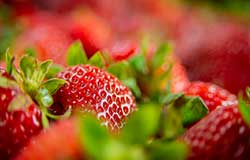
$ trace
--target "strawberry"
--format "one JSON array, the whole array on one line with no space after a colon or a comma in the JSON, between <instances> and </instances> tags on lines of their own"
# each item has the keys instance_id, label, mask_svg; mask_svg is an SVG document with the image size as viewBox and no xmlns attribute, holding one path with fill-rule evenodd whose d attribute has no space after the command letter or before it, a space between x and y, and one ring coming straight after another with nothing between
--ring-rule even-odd
<instances>
[{"instance_id":1,"label":"strawberry","mask_svg":"<svg viewBox=\"0 0 250 160\"><path fill-rule=\"evenodd\" d=\"M183 91L185 95L192 96L200 96L203 100L207 106L210 111L214 110L218 107L221 106L225 106L230 105L236 102L236 96L228 91L214 84L210 83L201 82L197 81L198 82L191 82Z\"/></svg>"},{"instance_id":2,"label":"strawberry","mask_svg":"<svg viewBox=\"0 0 250 160\"><path fill-rule=\"evenodd\" d=\"M5 79L7 84L15 83L13 81L2 77L8 73L5 72L0 75L1 82L0 87L0 96L1 94L0 103L0 125L0 158L7 159L16 154L28 141L31 137L38 134L42 128L41 119L41 112L35 103L31 101L29 97L22 92L18 87L10 85L3 86L3 82ZM18 108L17 110L10 107Z\"/></svg>"},{"instance_id":3,"label":"strawberry","mask_svg":"<svg viewBox=\"0 0 250 160\"><path fill-rule=\"evenodd\" d=\"M175 59L175 63L174 61L173 68L171 70L171 90L173 93L177 93L182 91L190 85L189 79L188 79L186 71L184 67L177 59L176 57Z\"/></svg>"},{"instance_id":4,"label":"strawberry","mask_svg":"<svg viewBox=\"0 0 250 160\"><path fill-rule=\"evenodd\" d=\"M113 43L112 43L111 47L108 48L108 52L113 59L114 61L118 61L127 60L136 54L137 50L138 50L138 46L137 43L130 41L126 41L122 40L124 41L117 41Z\"/></svg>"},{"instance_id":5,"label":"strawberry","mask_svg":"<svg viewBox=\"0 0 250 160\"><path fill-rule=\"evenodd\" d=\"M79 65L72 67L68 68L64 71L58 74L58 77L63 79L68 82L62 87L58 91L55 96L57 101L63 105L66 109L70 107L79 108L87 112L94 112L98 118L102 121L104 125L108 126L112 130L116 130L122 127L127 116L131 114L136 108L135 99L132 94L130 90L120 82L117 78L105 71L96 67L88 65Z\"/></svg>"},{"instance_id":6,"label":"strawberry","mask_svg":"<svg viewBox=\"0 0 250 160\"><path fill-rule=\"evenodd\" d=\"M22 147L24 147L29 141L31 137L38 134L43 128L48 126L48 121L47 116L54 117L49 112L47 108L53 103L52 95L52 90L56 91L58 87L62 85L65 82L63 80L55 79L49 79L43 83L43 80L48 71L51 62L49 61L39 63L33 58L35 57L25 56L21 59L19 67L20 67L20 70L16 69L12 63L14 59L10 56L8 50L6 58L7 60L6 65L7 71L0 69L0 123L0 158L8 159L16 155Z\"/></svg>"},{"instance_id":7,"label":"strawberry","mask_svg":"<svg viewBox=\"0 0 250 160\"><path fill-rule=\"evenodd\" d=\"M19 35L14 43L13 47L13 51L15 55L19 58L26 52L27 48L35 51L36 55L35 55L39 60L43 60L52 59L55 63L59 64L64 65L66 64L66 60L65 55L68 47L72 40L67 33L65 26L66 22L62 20L58 20L57 16L49 13L38 12L36 14L24 17L22 17L23 22L27 29Z\"/></svg>"},{"instance_id":8,"label":"strawberry","mask_svg":"<svg viewBox=\"0 0 250 160\"><path fill-rule=\"evenodd\" d=\"M232 105L219 107L189 129L185 133L182 138L184 139L191 148L192 152L189 158L190 160L203 159L207 160L218 159L247 159L246 155L246 151L250 133L249 129L246 125L241 116L238 110L237 103Z\"/></svg>"},{"instance_id":9,"label":"strawberry","mask_svg":"<svg viewBox=\"0 0 250 160\"><path fill-rule=\"evenodd\" d=\"M113 37L110 26L100 17L98 17L95 13L88 10L86 11L81 11L73 12L72 15L69 30L69 35L70 33L72 39L75 40L81 40L88 57L90 57L96 52L101 49L105 47L109 44Z\"/></svg>"},{"instance_id":10,"label":"strawberry","mask_svg":"<svg viewBox=\"0 0 250 160\"><path fill-rule=\"evenodd\" d=\"M76 159L80 159L81 154L80 154L82 149L79 141L79 137L77 135L77 128L78 128L74 120L70 119L71 120L66 120L58 122L45 131L40 134L32 139L31 143L29 143L27 147L21 151L21 153L14 159L19 160L21 160L26 159L24 160L41 159L51 160L60 159L65 159L69 158Z\"/></svg>"},{"instance_id":11,"label":"strawberry","mask_svg":"<svg viewBox=\"0 0 250 160\"><path fill-rule=\"evenodd\" d=\"M184 65L187 69L188 74L191 80L198 80L208 82L212 82L219 85L233 93L236 94L241 90L245 90L245 87L249 85L250 79L247 68L250 66L248 61L249 57L250 48L249 43L249 30L245 28L234 22L226 21L222 21L221 19L208 22L192 18L194 19L189 20L185 20L179 27L179 34L176 40L176 53L181 59Z\"/></svg>"}]
</instances>

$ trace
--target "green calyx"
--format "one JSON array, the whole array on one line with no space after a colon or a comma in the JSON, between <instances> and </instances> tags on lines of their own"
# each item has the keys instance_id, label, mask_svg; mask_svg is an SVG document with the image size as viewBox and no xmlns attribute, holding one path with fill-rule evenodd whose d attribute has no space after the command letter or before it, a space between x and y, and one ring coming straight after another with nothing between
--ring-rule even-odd
<instances>
[{"instance_id":1,"label":"green calyx","mask_svg":"<svg viewBox=\"0 0 250 160\"><path fill-rule=\"evenodd\" d=\"M6 69L8 74L12 76L23 92L28 94L33 101L38 104L43 114L45 118L49 112L48 109L53 103L53 99L52 95L65 83L65 80L57 78L53 78L47 79L45 78L48 73L49 73L51 65L52 65L52 61L48 60L43 62L38 62L33 56L25 55L21 58L19 65L19 69L16 68L13 63L15 58L10 56L9 50L7 50L6 55ZM44 126L47 126L47 122L42 124L44 124ZM45 122L46 121L44 119L43 122Z\"/></svg>"},{"instance_id":2,"label":"green calyx","mask_svg":"<svg viewBox=\"0 0 250 160\"><path fill-rule=\"evenodd\" d=\"M105 63L105 60L103 56L100 52L95 53L93 56L88 59L88 58L84 50L81 42L79 41L74 41L76 42L72 43L68 50L67 55L67 65L72 66L80 64L88 64L96 66L100 68L103 68Z\"/></svg>"},{"instance_id":3,"label":"green calyx","mask_svg":"<svg viewBox=\"0 0 250 160\"><path fill-rule=\"evenodd\" d=\"M239 110L240 112L243 118L243 119L248 126L250 126L250 89L248 86L246 89L246 92L245 96L246 94L245 98L241 92L238 97L238 101L239 105L238 104Z\"/></svg>"}]
</instances>

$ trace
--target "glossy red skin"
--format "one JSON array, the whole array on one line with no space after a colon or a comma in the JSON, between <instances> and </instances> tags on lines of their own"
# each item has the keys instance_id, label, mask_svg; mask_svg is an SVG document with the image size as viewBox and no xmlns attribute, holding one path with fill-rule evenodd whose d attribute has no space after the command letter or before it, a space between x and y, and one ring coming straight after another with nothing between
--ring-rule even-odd
<instances>
[{"instance_id":1,"label":"glossy red skin","mask_svg":"<svg viewBox=\"0 0 250 160\"><path fill-rule=\"evenodd\" d=\"M27 160L42 159L46 160L65 159L83 159L83 149L81 145L79 140L80 136L79 137L76 123L77 124L76 120L70 119L66 120L57 122L48 129L43 132L42 132L37 136L32 139L25 149L24 148L21 152L14 160Z\"/></svg>"},{"instance_id":2,"label":"glossy red skin","mask_svg":"<svg viewBox=\"0 0 250 160\"><path fill-rule=\"evenodd\" d=\"M188 159L191 160L198 160L202 159L207 160L212 160L216 159L225 160L223 159L232 160L244 160L248 159L247 154L247 148L249 141L250 133L249 128L242 119L241 115L238 110L237 104L227 106L222 106L213 111L200 121L194 125L194 126L187 130L182 138L191 148L191 153Z\"/></svg>"},{"instance_id":3,"label":"glossy red skin","mask_svg":"<svg viewBox=\"0 0 250 160\"><path fill-rule=\"evenodd\" d=\"M125 119L136 109L135 97L131 94L133 93L115 77L107 72L96 67L87 65L79 65L74 67L68 68L64 71L58 74L58 77L66 80L67 82L55 95L57 103L59 103L67 109L67 108L71 107L80 109L87 112L91 112L95 113L97 117L104 124L102 125L108 126L110 130L118 130L123 127Z\"/></svg>"},{"instance_id":4,"label":"glossy red skin","mask_svg":"<svg viewBox=\"0 0 250 160\"><path fill-rule=\"evenodd\" d=\"M214 110L218 107L223 106L227 106L237 102L237 99L235 95L230 93L230 92L214 84L196 81L197 82L191 82L184 90L184 94L190 96L200 96L205 103L209 110L209 111L213 111Z\"/></svg>"},{"instance_id":5,"label":"glossy red skin","mask_svg":"<svg viewBox=\"0 0 250 160\"><path fill-rule=\"evenodd\" d=\"M32 136L36 135L40 132L42 128L41 121L41 113L37 106L34 103L28 106L19 106L24 108L13 111L8 111L8 107L11 102L16 95L21 93L19 89L7 88L0 87L0 107L1 105L0 112L0 157L3 159L8 159L11 157L16 155L22 147L26 145Z\"/></svg>"}]
</instances>

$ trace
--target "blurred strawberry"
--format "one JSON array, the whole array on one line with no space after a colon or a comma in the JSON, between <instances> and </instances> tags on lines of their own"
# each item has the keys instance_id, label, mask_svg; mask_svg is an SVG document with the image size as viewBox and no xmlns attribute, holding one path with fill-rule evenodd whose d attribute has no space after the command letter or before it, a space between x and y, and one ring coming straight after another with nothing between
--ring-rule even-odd
<instances>
[{"instance_id":1,"label":"blurred strawberry","mask_svg":"<svg viewBox=\"0 0 250 160\"><path fill-rule=\"evenodd\" d=\"M67 22L58 20L57 15L51 15L47 13L39 13L34 15L23 17L22 20L27 28L16 40L13 47L13 51L15 55L20 58L26 51L27 49L32 51L37 54L35 56L40 60L52 59L56 63L63 65L66 63L65 54L70 43L71 43L71 39L66 33L66 28L62 25Z\"/></svg>"},{"instance_id":2,"label":"blurred strawberry","mask_svg":"<svg viewBox=\"0 0 250 160\"><path fill-rule=\"evenodd\" d=\"M199 159L210 160L216 159L225 160L223 159L233 160L237 159L241 160L245 160L249 158L246 154L249 138L250 132L248 128L243 120L236 104L233 105L220 107L212 112L185 132L183 138L191 148L192 151L189 158L191 160L201 160Z\"/></svg>"},{"instance_id":3,"label":"blurred strawberry","mask_svg":"<svg viewBox=\"0 0 250 160\"><path fill-rule=\"evenodd\" d=\"M250 82L250 77L247 68L250 68L249 57L250 48L249 41L249 32L245 28L233 23L227 22L217 22L219 21L211 22L197 23L197 21L188 21L183 23L180 27L180 31L179 36L177 39L177 54L182 60L187 69L189 76L191 80L199 80L216 83L234 93L238 93L240 90L244 90L246 86L248 86Z\"/></svg>"},{"instance_id":4,"label":"blurred strawberry","mask_svg":"<svg viewBox=\"0 0 250 160\"><path fill-rule=\"evenodd\" d=\"M113 43L111 43L111 48L110 46L107 50L109 51L107 51L113 59L114 61L118 61L127 60L133 56L135 55L138 50L139 47L138 47L137 43L132 41L127 41L123 40L121 41L117 41Z\"/></svg>"},{"instance_id":5,"label":"blurred strawberry","mask_svg":"<svg viewBox=\"0 0 250 160\"><path fill-rule=\"evenodd\" d=\"M80 159L82 150L78 135L77 134L77 129L78 127L76 121L73 119L69 120L65 120L57 123L53 126L36 137L32 139L31 143L25 148L27 149L23 149L20 155L19 155L14 159L19 160L21 160L26 159L24 160L42 159L51 160L60 159L64 159L68 158L73 159Z\"/></svg>"},{"instance_id":6,"label":"blurred strawberry","mask_svg":"<svg viewBox=\"0 0 250 160\"><path fill-rule=\"evenodd\" d=\"M86 51L88 57L90 57L97 51L102 49L108 45L112 39L113 37L110 26L101 18L97 16L94 12L93 12L89 10L82 11L80 10L73 13L71 18L70 27L70 33L71 37L75 40L81 40L82 43L85 51Z\"/></svg>"}]
</instances>

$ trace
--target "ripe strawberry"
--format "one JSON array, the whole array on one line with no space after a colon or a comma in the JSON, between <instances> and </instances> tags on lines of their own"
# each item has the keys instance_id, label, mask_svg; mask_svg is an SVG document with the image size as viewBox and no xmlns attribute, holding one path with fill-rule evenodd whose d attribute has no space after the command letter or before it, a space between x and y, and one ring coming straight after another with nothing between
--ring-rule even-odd
<instances>
[{"instance_id":1,"label":"ripe strawberry","mask_svg":"<svg viewBox=\"0 0 250 160\"><path fill-rule=\"evenodd\" d=\"M217 20L210 22L203 21L195 19L190 19L192 20L187 20L182 23L179 28L179 35L176 39L176 53L181 59L183 63L187 69L188 74L191 80L199 80L208 82L212 82L219 85L233 93L237 94L240 90L244 90L249 84L250 80L250 76L247 69L250 65L249 60L248 62L250 49L249 42L249 30L245 28L234 22Z\"/></svg>"},{"instance_id":2,"label":"ripe strawberry","mask_svg":"<svg viewBox=\"0 0 250 160\"><path fill-rule=\"evenodd\" d=\"M177 93L182 91L190 85L189 79L188 79L186 71L184 67L176 58L175 61L173 65L173 67L171 71L171 90L173 93Z\"/></svg>"},{"instance_id":3,"label":"ripe strawberry","mask_svg":"<svg viewBox=\"0 0 250 160\"><path fill-rule=\"evenodd\" d=\"M24 160L43 159L49 160L62 159L68 159L66 158L75 159L80 159L81 154L80 154L82 150L78 135L77 134L77 128L75 121L72 119L68 120L66 120L58 122L56 124L32 139L31 143L29 143L27 147L21 151L21 153L14 159L19 160L21 160L26 159Z\"/></svg>"},{"instance_id":4,"label":"ripe strawberry","mask_svg":"<svg viewBox=\"0 0 250 160\"><path fill-rule=\"evenodd\" d=\"M250 133L249 129L246 125L241 116L238 110L237 104L227 106L222 106L213 111L208 115L192 127L185 132L183 138L191 148L192 152L189 158L191 160L196 160L203 159L207 160L220 159L226 159L231 160L239 159L244 160L242 159L247 159L246 152Z\"/></svg>"},{"instance_id":5,"label":"ripe strawberry","mask_svg":"<svg viewBox=\"0 0 250 160\"><path fill-rule=\"evenodd\" d=\"M112 44L110 48L108 48L108 52L110 55L114 60L114 61L118 61L127 60L133 56L137 51L138 50L138 46L137 43L130 41L117 41L113 43Z\"/></svg>"},{"instance_id":6,"label":"ripe strawberry","mask_svg":"<svg viewBox=\"0 0 250 160\"><path fill-rule=\"evenodd\" d=\"M0 112L0 157L4 159L8 159L16 154L23 146L27 144L27 143L31 137L38 134L42 128L41 119L41 112L38 108L35 103L32 102L30 98L21 91L18 87L10 85L5 86L2 80L7 80L9 84L14 83L14 81L1 77L7 75L7 73L1 71L1 75L0 78L2 83L0 85L0 107L1 105ZM13 107L16 108L18 109L13 109Z\"/></svg>"},{"instance_id":7,"label":"ripe strawberry","mask_svg":"<svg viewBox=\"0 0 250 160\"><path fill-rule=\"evenodd\" d=\"M36 52L36 57L40 60L44 60L51 59L58 64L65 65L66 61L65 55L68 47L72 40L67 33L65 26L66 22L62 20L58 20L58 18L56 15L45 13L36 13L36 14L24 17L21 19L24 21L24 25L26 25L26 30L18 36L14 44L13 49L14 54L19 58L24 54L27 49L34 49Z\"/></svg>"},{"instance_id":8,"label":"ripe strawberry","mask_svg":"<svg viewBox=\"0 0 250 160\"><path fill-rule=\"evenodd\" d=\"M100 17L99 17L94 13L89 10L87 11L82 11L74 12L72 15L69 29L69 33L73 39L74 40L81 40L88 57L90 57L97 51L102 49L108 45L112 39L112 35L110 26Z\"/></svg>"},{"instance_id":9,"label":"ripe strawberry","mask_svg":"<svg viewBox=\"0 0 250 160\"><path fill-rule=\"evenodd\" d=\"M44 78L48 71L52 61L47 61L39 63L36 61L34 57L24 56L20 61L19 70L12 64L14 59L7 50L6 59L6 66L7 70L6 71L0 68L0 137L0 158L8 159L16 155L22 147L23 147L27 144L31 137L39 133L43 127L48 127L48 121L47 116L54 117L49 113L48 108L53 102L52 93L56 91L64 82L63 80L55 79L56 78L50 79L44 82Z\"/></svg>"},{"instance_id":10,"label":"ripe strawberry","mask_svg":"<svg viewBox=\"0 0 250 160\"><path fill-rule=\"evenodd\" d=\"M226 90L214 84L202 82L196 81L198 82L192 82L184 89L184 93L187 95L192 96L200 96L203 100L207 106L210 111L214 110L218 107L223 106L227 106L236 103L236 96L232 94Z\"/></svg>"},{"instance_id":11,"label":"ripe strawberry","mask_svg":"<svg viewBox=\"0 0 250 160\"><path fill-rule=\"evenodd\" d=\"M62 103L63 107L67 108L71 107L76 108L78 107L84 111L89 112L94 112L98 118L102 121L104 125L109 126L109 129L116 130L122 127L125 119L129 115L136 109L135 99L132 94L130 90L120 82L117 78L110 74L105 71L93 66L85 65L78 65L67 69L59 74L58 77L63 79L68 82L62 87L58 91L55 96L59 103Z\"/></svg>"}]
</instances>

